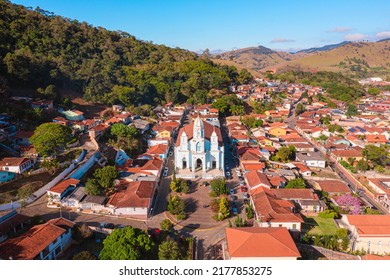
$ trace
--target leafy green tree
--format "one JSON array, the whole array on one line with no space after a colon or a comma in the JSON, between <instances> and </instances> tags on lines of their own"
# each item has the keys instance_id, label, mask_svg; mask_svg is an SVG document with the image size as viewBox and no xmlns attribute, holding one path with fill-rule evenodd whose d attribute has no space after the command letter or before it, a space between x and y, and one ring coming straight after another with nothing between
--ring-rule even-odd
<instances>
[{"instance_id":1,"label":"leafy green tree","mask_svg":"<svg viewBox=\"0 0 390 280\"><path fill-rule=\"evenodd\" d=\"M263 121L260 119L256 119L255 117L251 116L243 118L242 117L241 121L244 125L250 128L254 128L261 127L263 125Z\"/></svg>"},{"instance_id":2,"label":"leafy green tree","mask_svg":"<svg viewBox=\"0 0 390 280\"><path fill-rule=\"evenodd\" d=\"M89 252L90 251L82 251L74 255L72 259L75 260L97 260L97 257Z\"/></svg>"},{"instance_id":3,"label":"leafy green tree","mask_svg":"<svg viewBox=\"0 0 390 280\"><path fill-rule=\"evenodd\" d=\"M219 206L218 219L220 220L224 220L224 219L229 217L230 216L229 203L225 196L220 199Z\"/></svg>"},{"instance_id":4,"label":"leafy green tree","mask_svg":"<svg viewBox=\"0 0 390 280\"><path fill-rule=\"evenodd\" d=\"M237 215L234 221L235 228L236 227L243 227L244 225L244 223L242 219L239 215Z\"/></svg>"},{"instance_id":5,"label":"leafy green tree","mask_svg":"<svg viewBox=\"0 0 390 280\"><path fill-rule=\"evenodd\" d=\"M162 230L166 230L164 231L171 232L173 230L174 226L172 222L168 219L164 219L160 224L161 231Z\"/></svg>"},{"instance_id":6,"label":"leafy green tree","mask_svg":"<svg viewBox=\"0 0 390 280\"><path fill-rule=\"evenodd\" d=\"M374 145L366 145L364 148L362 153L365 158L370 161L377 165L384 166L386 165L389 159L389 154L385 147L378 147Z\"/></svg>"},{"instance_id":7,"label":"leafy green tree","mask_svg":"<svg viewBox=\"0 0 390 280\"><path fill-rule=\"evenodd\" d=\"M48 85L45 90L44 93L45 98L53 100L57 98L57 93L58 95L57 88L53 85Z\"/></svg>"},{"instance_id":8,"label":"leafy green tree","mask_svg":"<svg viewBox=\"0 0 390 280\"><path fill-rule=\"evenodd\" d=\"M254 79L252 75L248 70L244 68L240 71L238 76L238 80L240 84L247 84Z\"/></svg>"},{"instance_id":9,"label":"leafy green tree","mask_svg":"<svg viewBox=\"0 0 390 280\"><path fill-rule=\"evenodd\" d=\"M77 241L84 241L92 238L93 236L93 231L84 223L80 224L76 224L76 225L74 228L73 235L72 233L72 238Z\"/></svg>"},{"instance_id":10,"label":"leafy green tree","mask_svg":"<svg viewBox=\"0 0 390 280\"><path fill-rule=\"evenodd\" d=\"M135 228L129 226L121 229L116 229L111 232L103 242L104 247L100 253L99 258L103 260L134 260L149 259L153 259L154 255L155 248L155 244L145 231Z\"/></svg>"},{"instance_id":11,"label":"leafy green tree","mask_svg":"<svg viewBox=\"0 0 390 280\"><path fill-rule=\"evenodd\" d=\"M353 104L350 104L348 107L348 108L346 112L346 116L348 116L349 117L358 115L358 111L357 107Z\"/></svg>"},{"instance_id":12,"label":"leafy green tree","mask_svg":"<svg viewBox=\"0 0 390 280\"><path fill-rule=\"evenodd\" d=\"M177 243L171 240L167 241L165 241L160 244L158 250L159 248L158 255L158 259L161 260L177 260L181 259L180 256L180 251Z\"/></svg>"},{"instance_id":13,"label":"leafy green tree","mask_svg":"<svg viewBox=\"0 0 390 280\"><path fill-rule=\"evenodd\" d=\"M304 179L300 178L296 178L289 181L285 187L287 189L302 189L306 188L306 185Z\"/></svg>"},{"instance_id":14,"label":"leafy green tree","mask_svg":"<svg viewBox=\"0 0 390 280\"><path fill-rule=\"evenodd\" d=\"M298 103L296 106L295 113L296 115L300 115L301 114L304 112L305 112L305 107L302 103Z\"/></svg>"},{"instance_id":15,"label":"leafy green tree","mask_svg":"<svg viewBox=\"0 0 390 280\"><path fill-rule=\"evenodd\" d=\"M215 197L224 194L228 194L228 188L227 186L224 178L216 178L211 181L211 196Z\"/></svg>"},{"instance_id":16,"label":"leafy green tree","mask_svg":"<svg viewBox=\"0 0 390 280\"><path fill-rule=\"evenodd\" d=\"M177 218L181 220L185 219L185 202L178 196L177 195L173 196L170 195L168 200L168 204L167 209L172 215L176 215L176 219Z\"/></svg>"},{"instance_id":17,"label":"leafy green tree","mask_svg":"<svg viewBox=\"0 0 390 280\"><path fill-rule=\"evenodd\" d=\"M101 195L101 188L98 180L96 179L91 178L89 179L88 179L85 186L85 190L86 194L93 195Z\"/></svg>"},{"instance_id":18,"label":"leafy green tree","mask_svg":"<svg viewBox=\"0 0 390 280\"><path fill-rule=\"evenodd\" d=\"M249 204L247 204L245 209L246 211L246 216L248 220L252 220L250 219L254 218L254 214L255 214L253 209L251 205Z\"/></svg>"},{"instance_id":19,"label":"leafy green tree","mask_svg":"<svg viewBox=\"0 0 390 280\"><path fill-rule=\"evenodd\" d=\"M296 151L296 150L295 146L291 146L287 147L288 146L282 146L278 151L275 156L275 160L283 162L287 162L295 159Z\"/></svg>"},{"instance_id":20,"label":"leafy green tree","mask_svg":"<svg viewBox=\"0 0 390 280\"><path fill-rule=\"evenodd\" d=\"M99 183L99 185L103 187L105 189L109 189L112 187L113 187L114 180L119 178L119 173L115 167L113 166L105 166L105 167L95 170L94 175L95 179L97 179Z\"/></svg>"},{"instance_id":21,"label":"leafy green tree","mask_svg":"<svg viewBox=\"0 0 390 280\"><path fill-rule=\"evenodd\" d=\"M30 141L34 147L37 153L43 156L56 155L62 149L66 148L66 145L70 143L73 139L72 134L72 130L68 127L59 124L53 123L44 123L36 128L33 135L30 139Z\"/></svg>"},{"instance_id":22,"label":"leafy green tree","mask_svg":"<svg viewBox=\"0 0 390 280\"><path fill-rule=\"evenodd\" d=\"M115 124L111 126L110 130L111 134L117 137L127 137L134 138L138 137L138 131L136 127L132 126L127 126L121 123L115 123Z\"/></svg>"},{"instance_id":23,"label":"leafy green tree","mask_svg":"<svg viewBox=\"0 0 390 280\"><path fill-rule=\"evenodd\" d=\"M380 94L381 90L378 88L373 87L369 88L367 92L368 92L368 94L372 95L376 95Z\"/></svg>"}]
</instances>

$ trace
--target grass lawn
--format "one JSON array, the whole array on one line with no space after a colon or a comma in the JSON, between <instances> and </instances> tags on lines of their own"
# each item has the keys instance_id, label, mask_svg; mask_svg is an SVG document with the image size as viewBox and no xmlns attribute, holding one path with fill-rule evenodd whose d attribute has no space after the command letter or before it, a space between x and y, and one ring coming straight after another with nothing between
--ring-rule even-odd
<instances>
[{"instance_id":1,"label":"grass lawn","mask_svg":"<svg viewBox=\"0 0 390 280\"><path fill-rule=\"evenodd\" d=\"M315 217L307 217L306 219L305 217L304 229L306 229L309 233L310 234L328 235L332 235L336 233L337 228L334 219Z\"/></svg>"}]
</instances>

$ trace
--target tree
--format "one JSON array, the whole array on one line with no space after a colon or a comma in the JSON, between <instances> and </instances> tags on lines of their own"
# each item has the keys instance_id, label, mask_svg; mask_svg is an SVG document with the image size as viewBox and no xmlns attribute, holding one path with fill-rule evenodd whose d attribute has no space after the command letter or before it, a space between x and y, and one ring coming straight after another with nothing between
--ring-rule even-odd
<instances>
[{"instance_id":1,"label":"tree","mask_svg":"<svg viewBox=\"0 0 390 280\"><path fill-rule=\"evenodd\" d=\"M111 134L115 136L121 138L119 137L136 138L138 135L138 131L136 127L134 126L127 126L121 123L115 123L115 124L111 126L110 130Z\"/></svg>"},{"instance_id":2,"label":"tree","mask_svg":"<svg viewBox=\"0 0 390 280\"><path fill-rule=\"evenodd\" d=\"M368 92L368 94L372 95L376 95L380 94L381 90L378 88L373 87L369 88L367 92Z\"/></svg>"},{"instance_id":3,"label":"tree","mask_svg":"<svg viewBox=\"0 0 390 280\"><path fill-rule=\"evenodd\" d=\"M180 257L180 253L179 248L176 242L169 240L170 241L165 241L160 244L158 250L158 259L161 260L177 260L181 259Z\"/></svg>"},{"instance_id":4,"label":"tree","mask_svg":"<svg viewBox=\"0 0 390 280\"><path fill-rule=\"evenodd\" d=\"M164 219L160 224L160 225L161 230L168 231L166 232L171 232L173 230L174 226L172 222L168 219Z\"/></svg>"},{"instance_id":5,"label":"tree","mask_svg":"<svg viewBox=\"0 0 390 280\"><path fill-rule=\"evenodd\" d=\"M243 227L244 225L242 218L238 215L237 215L234 221L235 228L236 227Z\"/></svg>"},{"instance_id":6,"label":"tree","mask_svg":"<svg viewBox=\"0 0 390 280\"><path fill-rule=\"evenodd\" d=\"M219 205L218 220L223 220L228 217L230 216L229 203L225 197L222 197L220 200Z\"/></svg>"},{"instance_id":7,"label":"tree","mask_svg":"<svg viewBox=\"0 0 390 280\"><path fill-rule=\"evenodd\" d=\"M74 255L72 259L75 260L97 260L97 257L89 252L90 251L82 251Z\"/></svg>"},{"instance_id":8,"label":"tree","mask_svg":"<svg viewBox=\"0 0 390 280\"><path fill-rule=\"evenodd\" d=\"M94 176L98 181L99 185L106 189L106 190L112 187L113 187L114 180L119 178L119 173L115 167L113 166L105 166L105 167L95 170L94 175Z\"/></svg>"},{"instance_id":9,"label":"tree","mask_svg":"<svg viewBox=\"0 0 390 280\"><path fill-rule=\"evenodd\" d=\"M296 150L295 146L282 146L278 151L275 156L275 160L283 162L287 162L295 159Z\"/></svg>"},{"instance_id":10,"label":"tree","mask_svg":"<svg viewBox=\"0 0 390 280\"><path fill-rule=\"evenodd\" d=\"M378 147L374 145L366 145L364 148L362 153L365 158L370 161L377 165L384 166L387 164L389 155L388 151L383 147Z\"/></svg>"},{"instance_id":11,"label":"tree","mask_svg":"<svg viewBox=\"0 0 390 280\"><path fill-rule=\"evenodd\" d=\"M302 103L298 103L296 106L295 113L295 115L299 115L303 113L305 111L305 107Z\"/></svg>"},{"instance_id":12,"label":"tree","mask_svg":"<svg viewBox=\"0 0 390 280\"><path fill-rule=\"evenodd\" d=\"M101 188L98 180L92 178L88 179L85 186L85 190L86 194L91 195L101 195Z\"/></svg>"},{"instance_id":13,"label":"tree","mask_svg":"<svg viewBox=\"0 0 390 280\"><path fill-rule=\"evenodd\" d=\"M168 204L167 208L171 215L176 215L176 218L181 220L185 219L185 202L178 196L177 195L173 196L170 195L168 200Z\"/></svg>"},{"instance_id":14,"label":"tree","mask_svg":"<svg viewBox=\"0 0 390 280\"><path fill-rule=\"evenodd\" d=\"M211 181L211 196L215 197L224 194L228 194L228 188L227 186L224 178L216 178Z\"/></svg>"},{"instance_id":15,"label":"tree","mask_svg":"<svg viewBox=\"0 0 390 280\"><path fill-rule=\"evenodd\" d=\"M31 144L33 145L37 153L43 156L48 156L53 154L56 155L62 149L66 148L66 145L71 143L73 139L72 135L72 131L69 127L54 123L44 123L36 128L33 135L30 139Z\"/></svg>"},{"instance_id":16,"label":"tree","mask_svg":"<svg viewBox=\"0 0 390 280\"><path fill-rule=\"evenodd\" d=\"M240 84L246 84L253 80L253 78L252 74L245 68L240 71L238 76L238 80Z\"/></svg>"},{"instance_id":17,"label":"tree","mask_svg":"<svg viewBox=\"0 0 390 280\"><path fill-rule=\"evenodd\" d=\"M57 90L55 86L53 85L48 85L45 90L44 93L45 98L53 100L57 98Z\"/></svg>"},{"instance_id":18,"label":"tree","mask_svg":"<svg viewBox=\"0 0 390 280\"><path fill-rule=\"evenodd\" d=\"M348 116L349 117L358 115L358 111L357 107L353 104L350 104L348 107L348 108L346 112L346 116Z\"/></svg>"},{"instance_id":19,"label":"tree","mask_svg":"<svg viewBox=\"0 0 390 280\"><path fill-rule=\"evenodd\" d=\"M243 118L242 117L241 121L244 125L250 128L254 128L261 127L263 125L263 121L260 119L256 119L255 117L251 116Z\"/></svg>"},{"instance_id":20,"label":"tree","mask_svg":"<svg viewBox=\"0 0 390 280\"><path fill-rule=\"evenodd\" d=\"M111 232L103 242L104 247L100 253L99 258L103 260L134 260L149 259L153 259L154 255L155 248L155 244L145 231L130 226L120 229L116 229Z\"/></svg>"},{"instance_id":21,"label":"tree","mask_svg":"<svg viewBox=\"0 0 390 280\"><path fill-rule=\"evenodd\" d=\"M306 188L306 185L304 179L300 178L296 178L289 181L285 187L287 189L302 189Z\"/></svg>"},{"instance_id":22,"label":"tree","mask_svg":"<svg viewBox=\"0 0 390 280\"><path fill-rule=\"evenodd\" d=\"M353 215L357 215L360 214L360 203L359 198L353 196L349 194L343 194L345 195L340 196L337 198L336 199L337 204L345 211Z\"/></svg>"},{"instance_id":23,"label":"tree","mask_svg":"<svg viewBox=\"0 0 390 280\"><path fill-rule=\"evenodd\" d=\"M251 205L249 204L247 204L245 209L246 211L246 215L248 220L251 220L254 216L254 211Z\"/></svg>"},{"instance_id":24,"label":"tree","mask_svg":"<svg viewBox=\"0 0 390 280\"><path fill-rule=\"evenodd\" d=\"M73 239L79 241L83 241L89 239L91 239L93 236L93 231L84 223L80 224L76 224L72 236Z\"/></svg>"}]
</instances>

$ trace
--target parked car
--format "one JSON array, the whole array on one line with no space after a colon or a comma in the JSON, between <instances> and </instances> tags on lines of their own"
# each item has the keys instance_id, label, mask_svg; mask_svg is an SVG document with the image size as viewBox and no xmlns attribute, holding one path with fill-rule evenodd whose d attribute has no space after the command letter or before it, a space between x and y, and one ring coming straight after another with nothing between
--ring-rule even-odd
<instances>
[{"instance_id":1,"label":"parked car","mask_svg":"<svg viewBox=\"0 0 390 280\"><path fill-rule=\"evenodd\" d=\"M241 192L247 192L248 190L248 188L244 186L241 186L240 188Z\"/></svg>"},{"instance_id":2,"label":"parked car","mask_svg":"<svg viewBox=\"0 0 390 280\"><path fill-rule=\"evenodd\" d=\"M240 181L239 185L240 183L240 186L244 186L245 184L245 182L244 181Z\"/></svg>"},{"instance_id":3,"label":"parked car","mask_svg":"<svg viewBox=\"0 0 390 280\"><path fill-rule=\"evenodd\" d=\"M232 210L233 214L236 215L238 214L238 211L236 207L233 207Z\"/></svg>"},{"instance_id":4,"label":"parked car","mask_svg":"<svg viewBox=\"0 0 390 280\"><path fill-rule=\"evenodd\" d=\"M169 156L173 156L173 151L171 151L170 153L169 151Z\"/></svg>"},{"instance_id":5,"label":"parked car","mask_svg":"<svg viewBox=\"0 0 390 280\"><path fill-rule=\"evenodd\" d=\"M165 167L164 169L163 176L167 176L169 168L168 170L168 167Z\"/></svg>"},{"instance_id":6,"label":"parked car","mask_svg":"<svg viewBox=\"0 0 390 280\"><path fill-rule=\"evenodd\" d=\"M248 195L245 191L243 194L243 198L244 200L248 199Z\"/></svg>"},{"instance_id":7,"label":"parked car","mask_svg":"<svg viewBox=\"0 0 390 280\"><path fill-rule=\"evenodd\" d=\"M105 227L105 228L110 229L114 229L115 227L116 226L112 223L107 223Z\"/></svg>"},{"instance_id":8,"label":"parked car","mask_svg":"<svg viewBox=\"0 0 390 280\"><path fill-rule=\"evenodd\" d=\"M229 178L231 175L232 174L228 171L227 170L226 174Z\"/></svg>"},{"instance_id":9,"label":"parked car","mask_svg":"<svg viewBox=\"0 0 390 280\"><path fill-rule=\"evenodd\" d=\"M229 191L230 195L233 195L235 193L234 190L235 189L230 189Z\"/></svg>"}]
</instances>

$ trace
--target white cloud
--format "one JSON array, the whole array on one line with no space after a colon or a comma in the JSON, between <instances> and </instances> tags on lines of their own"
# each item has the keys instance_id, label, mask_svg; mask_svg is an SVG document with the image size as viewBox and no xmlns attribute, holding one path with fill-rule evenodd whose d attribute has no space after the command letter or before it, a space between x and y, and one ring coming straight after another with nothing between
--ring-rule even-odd
<instances>
[{"instance_id":1,"label":"white cloud","mask_svg":"<svg viewBox=\"0 0 390 280\"><path fill-rule=\"evenodd\" d=\"M327 32L334 33L343 33L347 32L351 30L351 28L347 27L336 27L332 29Z\"/></svg>"},{"instance_id":2,"label":"white cloud","mask_svg":"<svg viewBox=\"0 0 390 280\"><path fill-rule=\"evenodd\" d=\"M348 34L344 35L344 39L350 41L357 41L362 40L367 38L367 35L359 33L354 33L356 34Z\"/></svg>"},{"instance_id":3,"label":"white cloud","mask_svg":"<svg viewBox=\"0 0 390 280\"><path fill-rule=\"evenodd\" d=\"M380 32L376 34L376 37L381 38L389 38L390 36L390 31L382 31L384 32Z\"/></svg>"},{"instance_id":4,"label":"white cloud","mask_svg":"<svg viewBox=\"0 0 390 280\"><path fill-rule=\"evenodd\" d=\"M283 38L275 38L271 40L270 43L282 43L295 42L295 40Z\"/></svg>"}]
</instances>

